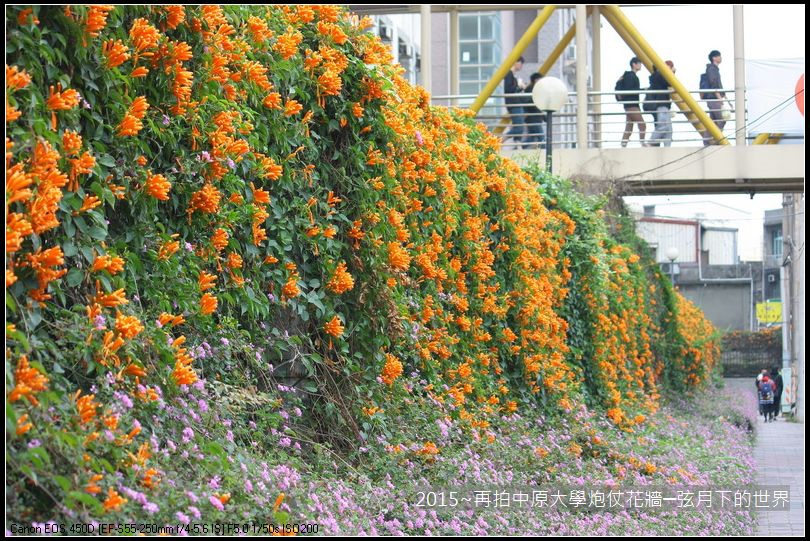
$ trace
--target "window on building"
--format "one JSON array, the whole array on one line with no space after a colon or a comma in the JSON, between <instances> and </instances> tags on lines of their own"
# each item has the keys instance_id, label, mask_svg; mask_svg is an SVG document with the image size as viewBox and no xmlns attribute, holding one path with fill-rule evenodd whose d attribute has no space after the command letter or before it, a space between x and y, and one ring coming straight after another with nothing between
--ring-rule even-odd
<instances>
[{"instance_id":1,"label":"window on building","mask_svg":"<svg viewBox=\"0 0 810 541\"><path fill-rule=\"evenodd\" d=\"M783 240L782 231L781 227L772 231L772 252L774 256L782 256L783 252Z\"/></svg>"},{"instance_id":2,"label":"window on building","mask_svg":"<svg viewBox=\"0 0 810 541\"><path fill-rule=\"evenodd\" d=\"M480 12L476 13L465 13L459 14L459 48L460 70L459 75L460 93L466 95L477 95L484 87L498 66L498 62L501 57L501 27L500 14L496 12ZM461 105L472 103L470 99Z\"/></svg>"}]
</instances>

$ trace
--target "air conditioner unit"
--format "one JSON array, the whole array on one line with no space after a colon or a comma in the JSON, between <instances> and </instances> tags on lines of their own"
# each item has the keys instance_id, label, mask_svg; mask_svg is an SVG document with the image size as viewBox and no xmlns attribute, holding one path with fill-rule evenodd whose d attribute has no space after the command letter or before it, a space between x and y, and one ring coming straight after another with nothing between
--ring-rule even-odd
<instances>
[{"instance_id":1,"label":"air conditioner unit","mask_svg":"<svg viewBox=\"0 0 810 541\"><path fill-rule=\"evenodd\" d=\"M776 275L774 274L769 274L767 277L768 284L769 283L774 283L778 280L776 280Z\"/></svg>"}]
</instances>

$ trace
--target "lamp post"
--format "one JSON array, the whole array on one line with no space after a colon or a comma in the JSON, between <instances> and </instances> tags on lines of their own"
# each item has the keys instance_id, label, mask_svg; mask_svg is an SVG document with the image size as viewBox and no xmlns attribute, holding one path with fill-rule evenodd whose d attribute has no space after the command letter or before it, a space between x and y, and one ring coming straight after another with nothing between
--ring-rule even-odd
<instances>
[{"instance_id":1,"label":"lamp post","mask_svg":"<svg viewBox=\"0 0 810 541\"><path fill-rule=\"evenodd\" d=\"M674 287L675 282L674 277L674 263L677 259L679 255L678 249L674 247L667 248L666 255L667 259L669 259L670 263L670 269L671 281Z\"/></svg>"},{"instance_id":2,"label":"lamp post","mask_svg":"<svg viewBox=\"0 0 810 541\"><path fill-rule=\"evenodd\" d=\"M546 136L546 162L547 170L550 174L552 170L552 113L560 110L567 100L568 96L567 90L565 85L560 79L546 76L538 80L533 89L532 94L532 98L533 102L538 109L546 113L546 121L547 125Z\"/></svg>"}]
</instances>

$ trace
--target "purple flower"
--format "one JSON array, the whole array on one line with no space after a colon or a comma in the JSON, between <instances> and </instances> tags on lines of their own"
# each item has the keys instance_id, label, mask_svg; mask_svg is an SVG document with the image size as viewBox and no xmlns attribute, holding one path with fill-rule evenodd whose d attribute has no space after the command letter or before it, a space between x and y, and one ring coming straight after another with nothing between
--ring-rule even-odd
<instances>
[{"instance_id":1,"label":"purple flower","mask_svg":"<svg viewBox=\"0 0 810 541\"><path fill-rule=\"evenodd\" d=\"M424 144L424 140L422 135L420 131L416 130L418 131L415 131L415 137L418 145L421 146Z\"/></svg>"},{"instance_id":2,"label":"purple flower","mask_svg":"<svg viewBox=\"0 0 810 541\"><path fill-rule=\"evenodd\" d=\"M245 491L247 492L251 492L253 491L253 487L252 482L248 479L246 479L245 482Z\"/></svg>"},{"instance_id":3,"label":"purple flower","mask_svg":"<svg viewBox=\"0 0 810 541\"><path fill-rule=\"evenodd\" d=\"M234 442L234 435L232 431L230 430L228 430L226 434L226 439L230 442Z\"/></svg>"},{"instance_id":4,"label":"purple flower","mask_svg":"<svg viewBox=\"0 0 810 541\"><path fill-rule=\"evenodd\" d=\"M291 439L288 437L284 437L279 441L279 445L283 447L289 447L293 444L292 443Z\"/></svg>"},{"instance_id":5,"label":"purple flower","mask_svg":"<svg viewBox=\"0 0 810 541\"><path fill-rule=\"evenodd\" d=\"M216 489L220 488L219 482L220 480L220 476L214 476L209 482L209 487L213 489Z\"/></svg>"},{"instance_id":6,"label":"purple flower","mask_svg":"<svg viewBox=\"0 0 810 541\"><path fill-rule=\"evenodd\" d=\"M147 503L143 505L143 509L147 512L151 514L156 514L159 510L159 506L156 504L152 502L147 502Z\"/></svg>"},{"instance_id":7,"label":"purple flower","mask_svg":"<svg viewBox=\"0 0 810 541\"><path fill-rule=\"evenodd\" d=\"M199 399L198 402L198 406L201 413L206 413L209 409L207 402L203 399Z\"/></svg>"},{"instance_id":8,"label":"purple flower","mask_svg":"<svg viewBox=\"0 0 810 541\"><path fill-rule=\"evenodd\" d=\"M230 158L228 158L227 161L228 166L232 169L235 169L236 165L234 161Z\"/></svg>"},{"instance_id":9,"label":"purple flower","mask_svg":"<svg viewBox=\"0 0 810 541\"><path fill-rule=\"evenodd\" d=\"M187 443L193 439L194 437L194 433L191 427L187 427L183 430L182 435L182 439L183 443Z\"/></svg>"},{"instance_id":10,"label":"purple flower","mask_svg":"<svg viewBox=\"0 0 810 541\"><path fill-rule=\"evenodd\" d=\"M163 117L162 122L164 126L168 126L170 122L170 118L166 115L164 113Z\"/></svg>"},{"instance_id":11,"label":"purple flower","mask_svg":"<svg viewBox=\"0 0 810 541\"><path fill-rule=\"evenodd\" d=\"M221 338L221 343L225 346L229 346L230 343L228 339L224 337Z\"/></svg>"},{"instance_id":12,"label":"purple flower","mask_svg":"<svg viewBox=\"0 0 810 541\"><path fill-rule=\"evenodd\" d=\"M28 443L28 447L29 449L34 448L41 446L41 441L37 439L33 439Z\"/></svg>"},{"instance_id":13,"label":"purple flower","mask_svg":"<svg viewBox=\"0 0 810 541\"><path fill-rule=\"evenodd\" d=\"M200 158L202 161L209 162L209 163L213 161L208 151L202 151L201 154Z\"/></svg>"},{"instance_id":14,"label":"purple flower","mask_svg":"<svg viewBox=\"0 0 810 541\"><path fill-rule=\"evenodd\" d=\"M268 293L268 298L271 303L275 302L276 298L275 297L272 293ZM262 328L267 328L265 327L264 327ZM264 325L263 323L262 325Z\"/></svg>"},{"instance_id":15,"label":"purple flower","mask_svg":"<svg viewBox=\"0 0 810 541\"><path fill-rule=\"evenodd\" d=\"M189 516L179 511L175 514L175 516L179 522L184 523L189 523L191 520Z\"/></svg>"},{"instance_id":16,"label":"purple flower","mask_svg":"<svg viewBox=\"0 0 810 541\"><path fill-rule=\"evenodd\" d=\"M184 246L187 251L191 252L193 251L193 247L191 243L187 242L185 242Z\"/></svg>"},{"instance_id":17,"label":"purple flower","mask_svg":"<svg viewBox=\"0 0 810 541\"><path fill-rule=\"evenodd\" d=\"M92 109L91 104L82 97L81 100L81 101L83 108L88 109Z\"/></svg>"},{"instance_id":18,"label":"purple flower","mask_svg":"<svg viewBox=\"0 0 810 541\"><path fill-rule=\"evenodd\" d=\"M194 517L198 519L201 518L201 514L197 507L193 506L189 506L188 510Z\"/></svg>"},{"instance_id":19,"label":"purple flower","mask_svg":"<svg viewBox=\"0 0 810 541\"><path fill-rule=\"evenodd\" d=\"M101 330L105 329L106 321L105 317L101 314L99 314L95 317L94 321L94 325L96 330Z\"/></svg>"},{"instance_id":20,"label":"purple flower","mask_svg":"<svg viewBox=\"0 0 810 541\"><path fill-rule=\"evenodd\" d=\"M213 506L219 510L224 510L224 506L220 500L214 496L213 495L209 497L209 501Z\"/></svg>"}]
</instances>

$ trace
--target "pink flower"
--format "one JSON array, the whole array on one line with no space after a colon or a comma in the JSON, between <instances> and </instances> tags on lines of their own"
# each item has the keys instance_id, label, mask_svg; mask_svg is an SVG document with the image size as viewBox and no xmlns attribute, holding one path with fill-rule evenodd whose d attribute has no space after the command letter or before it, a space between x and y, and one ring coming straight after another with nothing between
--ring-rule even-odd
<instances>
[{"instance_id":1,"label":"pink flower","mask_svg":"<svg viewBox=\"0 0 810 541\"><path fill-rule=\"evenodd\" d=\"M209 497L209 501L213 506L219 510L224 510L224 506L220 500L216 497L212 495L212 496Z\"/></svg>"}]
</instances>

